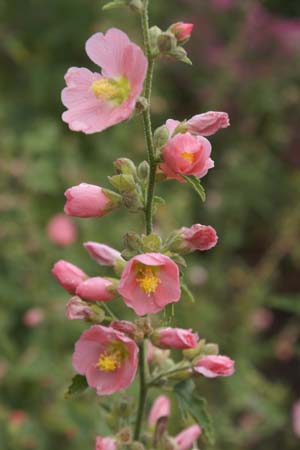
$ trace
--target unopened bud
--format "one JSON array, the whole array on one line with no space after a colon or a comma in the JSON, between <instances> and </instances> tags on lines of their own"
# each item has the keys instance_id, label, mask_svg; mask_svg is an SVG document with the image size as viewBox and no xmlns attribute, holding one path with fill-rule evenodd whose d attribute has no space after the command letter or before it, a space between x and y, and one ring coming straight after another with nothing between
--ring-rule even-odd
<instances>
[{"instance_id":1,"label":"unopened bud","mask_svg":"<svg viewBox=\"0 0 300 450\"><path fill-rule=\"evenodd\" d=\"M203 352L206 355L218 355L219 353L219 346L217 344L211 343L209 343L205 345Z\"/></svg>"},{"instance_id":2,"label":"unopened bud","mask_svg":"<svg viewBox=\"0 0 300 450\"><path fill-rule=\"evenodd\" d=\"M162 31L159 27L155 26L154 26L149 29L149 31L150 47L152 56L157 56L158 52L159 54L158 43L158 39L161 34L162 34Z\"/></svg>"},{"instance_id":3,"label":"unopened bud","mask_svg":"<svg viewBox=\"0 0 300 450\"><path fill-rule=\"evenodd\" d=\"M109 211L119 207L122 205L122 198L120 195L113 191L106 189L102 189L105 195L109 200L110 201L106 208Z\"/></svg>"},{"instance_id":4,"label":"unopened bud","mask_svg":"<svg viewBox=\"0 0 300 450\"><path fill-rule=\"evenodd\" d=\"M161 53L168 53L174 51L175 51L176 47L177 41L173 33L167 32L162 32L159 36L157 42L157 44L158 48Z\"/></svg>"},{"instance_id":5,"label":"unopened bud","mask_svg":"<svg viewBox=\"0 0 300 450\"><path fill-rule=\"evenodd\" d=\"M128 158L119 158L114 162L114 166L118 174L120 174L136 176L136 168L134 163Z\"/></svg>"},{"instance_id":6,"label":"unopened bud","mask_svg":"<svg viewBox=\"0 0 300 450\"><path fill-rule=\"evenodd\" d=\"M133 176L129 174L119 174L121 175L116 175L109 177L108 178L110 182L118 191L122 193L128 191L129 191L135 188L136 184Z\"/></svg>"},{"instance_id":7,"label":"unopened bud","mask_svg":"<svg viewBox=\"0 0 300 450\"><path fill-rule=\"evenodd\" d=\"M137 99L135 107L135 112L138 114L140 114L147 110L149 107L149 103L147 99L145 97L141 96Z\"/></svg>"},{"instance_id":8,"label":"unopened bud","mask_svg":"<svg viewBox=\"0 0 300 450\"><path fill-rule=\"evenodd\" d=\"M122 445L127 445L131 444L132 440L132 432L131 428L127 427L125 427L118 432L116 436L117 441Z\"/></svg>"},{"instance_id":9,"label":"unopened bud","mask_svg":"<svg viewBox=\"0 0 300 450\"><path fill-rule=\"evenodd\" d=\"M193 349L184 350L183 353L184 357L189 360L193 360L194 358L202 353L203 353L205 346L205 340L203 339L201 340L200 340L196 347Z\"/></svg>"},{"instance_id":10,"label":"unopened bud","mask_svg":"<svg viewBox=\"0 0 300 450\"><path fill-rule=\"evenodd\" d=\"M182 62L192 65L192 61L187 57L187 53L183 47L178 46L171 52L170 53L171 56Z\"/></svg>"},{"instance_id":11,"label":"unopened bud","mask_svg":"<svg viewBox=\"0 0 300 450\"><path fill-rule=\"evenodd\" d=\"M149 163L147 161L143 161L143 162L139 164L137 171L139 178L146 181L148 180L150 169Z\"/></svg>"},{"instance_id":12,"label":"unopened bud","mask_svg":"<svg viewBox=\"0 0 300 450\"><path fill-rule=\"evenodd\" d=\"M132 0L129 2L129 6L132 11L140 13L143 11L144 7L142 0Z\"/></svg>"},{"instance_id":13,"label":"unopened bud","mask_svg":"<svg viewBox=\"0 0 300 450\"><path fill-rule=\"evenodd\" d=\"M159 150L164 147L168 140L170 136L170 134L168 128L164 125L155 130L153 138L155 148L158 150Z\"/></svg>"},{"instance_id":14,"label":"unopened bud","mask_svg":"<svg viewBox=\"0 0 300 450\"><path fill-rule=\"evenodd\" d=\"M191 35L194 25L190 23L179 22L170 26L169 30L174 34L178 42L182 45L184 44L190 39Z\"/></svg>"}]
</instances>

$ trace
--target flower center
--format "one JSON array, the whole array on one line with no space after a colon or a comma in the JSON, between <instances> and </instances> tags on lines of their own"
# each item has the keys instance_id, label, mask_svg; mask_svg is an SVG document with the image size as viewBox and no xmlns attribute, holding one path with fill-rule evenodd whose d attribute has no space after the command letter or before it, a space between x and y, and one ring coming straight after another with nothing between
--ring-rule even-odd
<instances>
[{"instance_id":1,"label":"flower center","mask_svg":"<svg viewBox=\"0 0 300 450\"><path fill-rule=\"evenodd\" d=\"M190 163L193 163L195 158L195 157L194 153L185 151L181 153L181 156L182 158Z\"/></svg>"},{"instance_id":2,"label":"flower center","mask_svg":"<svg viewBox=\"0 0 300 450\"><path fill-rule=\"evenodd\" d=\"M101 98L116 105L120 105L121 104L128 99L131 89L128 79L123 76L116 79L108 78L103 78L93 81L91 88L96 98Z\"/></svg>"},{"instance_id":3,"label":"flower center","mask_svg":"<svg viewBox=\"0 0 300 450\"><path fill-rule=\"evenodd\" d=\"M136 280L143 291L149 296L155 292L158 286L158 284L162 281L156 276L155 272L156 272L158 268L153 266L147 266L143 264L139 264L137 269L137 273Z\"/></svg>"},{"instance_id":4,"label":"flower center","mask_svg":"<svg viewBox=\"0 0 300 450\"><path fill-rule=\"evenodd\" d=\"M100 354L96 367L100 370L106 372L110 372L114 371L118 369L122 366L123 361L128 357L128 352L126 348L122 342L118 342L111 343L108 349Z\"/></svg>"}]
</instances>

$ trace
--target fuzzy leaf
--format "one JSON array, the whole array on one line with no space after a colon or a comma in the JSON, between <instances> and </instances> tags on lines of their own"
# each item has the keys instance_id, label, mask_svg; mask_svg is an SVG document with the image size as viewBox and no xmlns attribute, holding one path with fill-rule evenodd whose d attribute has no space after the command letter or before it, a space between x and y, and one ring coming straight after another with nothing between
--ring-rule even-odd
<instances>
[{"instance_id":1,"label":"fuzzy leaf","mask_svg":"<svg viewBox=\"0 0 300 450\"><path fill-rule=\"evenodd\" d=\"M206 198L206 194L204 188L201 183L200 179L195 176L191 175L182 175L182 176L194 189L198 194L202 200L204 202Z\"/></svg>"},{"instance_id":2,"label":"fuzzy leaf","mask_svg":"<svg viewBox=\"0 0 300 450\"><path fill-rule=\"evenodd\" d=\"M127 3L126 0L120 0L118 1L112 1L106 4L101 8L104 10L108 10L116 8L123 6L126 6Z\"/></svg>"},{"instance_id":3,"label":"fuzzy leaf","mask_svg":"<svg viewBox=\"0 0 300 450\"><path fill-rule=\"evenodd\" d=\"M88 385L85 376L84 376L77 374L72 379L72 381L70 385L66 390L64 395L65 399L68 399L74 395L79 394L85 391L88 387Z\"/></svg>"},{"instance_id":4,"label":"fuzzy leaf","mask_svg":"<svg viewBox=\"0 0 300 450\"><path fill-rule=\"evenodd\" d=\"M203 431L204 436L210 444L214 444L214 432L211 418L207 411L207 401L203 398L198 395L195 391L195 383L191 380L187 380L179 383L174 386L175 395L178 401L179 407L182 413L185 417L189 415L200 425Z\"/></svg>"}]
</instances>

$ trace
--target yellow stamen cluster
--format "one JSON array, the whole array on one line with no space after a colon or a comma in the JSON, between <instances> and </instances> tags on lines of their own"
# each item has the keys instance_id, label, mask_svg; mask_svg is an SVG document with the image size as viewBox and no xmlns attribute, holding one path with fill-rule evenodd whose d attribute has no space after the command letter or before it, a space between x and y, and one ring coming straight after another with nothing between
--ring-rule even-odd
<instances>
[{"instance_id":1,"label":"yellow stamen cluster","mask_svg":"<svg viewBox=\"0 0 300 450\"><path fill-rule=\"evenodd\" d=\"M91 87L92 91L97 98L101 98L113 104L118 105L122 104L126 100L128 99L131 90L129 82L127 78L122 76L116 79L106 78L102 78L98 79L93 82Z\"/></svg>"},{"instance_id":2,"label":"yellow stamen cluster","mask_svg":"<svg viewBox=\"0 0 300 450\"><path fill-rule=\"evenodd\" d=\"M114 342L110 343L106 351L102 352L99 357L96 367L100 370L106 372L112 372L120 368L125 359L128 357L128 351L123 343L119 341Z\"/></svg>"},{"instance_id":3,"label":"yellow stamen cluster","mask_svg":"<svg viewBox=\"0 0 300 450\"><path fill-rule=\"evenodd\" d=\"M152 266L148 266L141 264L138 267L136 279L142 290L149 296L155 292L157 288L159 283L161 282L159 278L155 275L157 268Z\"/></svg>"},{"instance_id":4,"label":"yellow stamen cluster","mask_svg":"<svg viewBox=\"0 0 300 450\"><path fill-rule=\"evenodd\" d=\"M181 157L185 160L191 163L193 163L195 158L195 157L194 153L185 151L181 153Z\"/></svg>"}]
</instances>

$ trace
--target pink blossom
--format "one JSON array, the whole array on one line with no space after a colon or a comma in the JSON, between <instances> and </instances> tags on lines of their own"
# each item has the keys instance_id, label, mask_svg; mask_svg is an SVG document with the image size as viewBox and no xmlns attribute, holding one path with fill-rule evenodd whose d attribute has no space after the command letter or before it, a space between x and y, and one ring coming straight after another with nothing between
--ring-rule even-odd
<instances>
[{"instance_id":1,"label":"pink blossom","mask_svg":"<svg viewBox=\"0 0 300 450\"><path fill-rule=\"evenodd\" d=\"M178 42L183 42L188 40L191 36L192 31L194 27L194 24L190 23L179 22L172 25L171 24L170 30L175 36Z\"/></svg>"},{"instance_id":2,"label":"pink blossom","mask_svg":"<svg viewBox=\"0 0 300 450\"><path fill-rule=\"evenodd\" d=\"M14 409L16 410L12 410L8 419L10 424L15 427L19 427L22 426L27 419L27 415L25 411L20 409Z\"/></svg>"},{"instance_id":3,"label":"pink blossom","mask_svg":"<svg viewBox=\"0 0 300 450\"><path fill-rule=\"evenodd\" d=\"M84 243L84 246L92 258L99 264L103 266L113 266L116 261L117 260L121 258L121 256L120 252L104 244L89 241L89 242Z\"/></svg>"},{"instance_id":4,"label":"pink blossom","mask_svg":"<svg viewBox=\"0 0 300 450\"><path fill-rule=\"evenodd\" d=\"M203 375L208 378L212 378L220 376L229 376L233 375L234 371L234 364L235 364L233 360L226 356L218 355L207 355L209 356L204 356L199 360L198 360L194 366L194 371L198 373Z\"/></svg>"},{"instance_id":5,"label":"pink blossom","mask_svg":"<svg viewBox=\"0 0 300 450\"><path fill-rule=\"evenodd\" d=\"M65 213L72 216L77 217L85 218L101 216L105 215L109 211L110 199L106 196L101 187L94 185L83 183L78 185L70 188L66 190L64 195L67 199L64 209Z\"/></svg>"},{"instance_id":6,"label":"pink blossom","mask_svg":"<svg viewBox=\"0 0 300 450\"><path fill-rule=\"evenodd\" d=\"M71 219L63 214L55 214L49 222L47 226L47 234L50 240L56 244L63 247L72 244L75 240L77 236L77 231L75 225L71 220Z\"/></svg>"},{"instance_id":7,"label":"pink blossom","mask_svg":"<svg viewBox=\"0 0 300 450\"><path fill-rule=\"evenodd\" d=\"M161 328L156 330L151 337L154 344L159 347L164 348L187 349L195 348L197 345L199 339L197 334L192 332L192 330L177 328L166 327L168 328Z\"/></svg>"},{"instance_id":8,"label":"pink blossom","mask_svg":"<svg viewBox=\"0 0 300 450\"><path fill-rule=\"evenodd\" d=\"M168 178L177 180L182 182L185 180L179 175L193 175L201 178L205 176L210 168L214 167L214 161L210 158L211 150L211 144L205 137L199 136L193 136L189 133L182 134L180 133L169 139L162 152L163 163L159 167Z\"/></svg>"},{"instance_id":9,"label":"pink blossom","mask_svg":"<svg viewBox=\"0 0 300 450\"><path fill-rule=\"evenodd\" d=\"M202 430L201 430L200 426L195 424L184 430L175 437L175 441L180 450L189 450L197 439L198 439L201 434Z\"/></svg>"},{"instance_id":10,"label":"pink blossom","mask_svg":"<svg viewBox=\"0 0 300 450\"><path fill-rule=\"evenodd\" d=\"M28 327L35 327L42 323L44 319L45 315L43 309L41 308L32 308L27 310L23 317L23 323Z\"/></svg>"},{"instance_id":11,"label":"pink blossom","mask_svg":"<svg viewBox=\"0 0 300 450\"><path fill-rule=\"evenodd\" d=\"M194 116L188 120L187 125L187 131L194 135L209 136L214 134L222 128L226 128L226 127L230 126L230 123L228 114L224 112L220 112L210 111L210 112L199 114Z\"/></svg>"},{"instance_id":12,"label":"pink blossom","mask_svg":"<svg viewBox=\"0 0 300 450\"><path fill-rule=\"evenodd\" d=\"M190 250L202 250L200 251L208 250L212 248L217 244L218 238L216 231L213 227L199 224L195 224L189 228L185 227L181 227L182 236L184 239L186 244Z\"/></svg>"},{"instance_id":13,"label":"pink blossom","mask_svg":"<svg viewBox=\"0 0 300 450\"><path fill-rule=\"evenodd\" d=\"M138 348L135 342L128 337L110 327L106 327L99 325L95 325L83 332L75 346L72 361L75 371L82 375L86 376L87 382L90 387L95 388L98 395L109 395L122 390L128 387L134 379L137 369L138 363L137 358L138 352Z\"/></svg>"},{"instance_id":14,"label":"pink blossom","mask_svg":"<svg viewBox=\"0 0 300 450\"><path fill-rule=\"evenodd\" d=\"M99 277L91 277L79 284L76 289L76 295L86 300L93 301L107 301L111 300L115 297L115 293L111 290L114 284L109 280L105 278Z\"/></svg>"},{"instance_id":15,"label":"pink blossom","mask_svg":"<svg viewBox=\"0 0 300 450\"><path fill-rule=\"evenodd\" d=\"M134 110L137 99L142 92L147 66L147 60L139 47L130 41L127 35L118 29L113 28L108 30L106 34L98 33L91 36L86 43L86 53L93 62L102 67L102 74L91 71L85 68L71 67L65 75L65 79L67 87L63 89L61 97L64 105L68 110L63 113L62 118L64 122L68 123L70 130L79 131L89 134L102 131L111 126L128 119Z\"/></svg>"},{"instance_id":16,"label":"pink blossom","mask_svg":"<svg viewBox=\"0 0 300 450\"><path fill-rule=\"evenodd\" d=\"M82 299L74 295L68 302L66 306L66 317L70 320L88 319L91 315L91 310L88 304L81 300Z\"/></svg>"},{"instance_id":17,"label":"pink blossom","mask_svg":"<svg viewBox=\"0 0 300 450\"><path fill-rule=\"evenodd\" d=\"M110 323L110 326L116 330L132 337L135 333L136 329L136 326L131 322L124 320L115 320Z\"/></svg>"},{"instance_id":18,"label":"pink blossom","mask_svg":"<svg viewBox=\"0 0 300 450\"><path fill-rule=\"evenodd\" d=\"M87 275L80 269L76 266L68 262L63 260L59 260L52 268L52 273L62 287L67 290L71 294L75 294L77 286L83 281L87 278Z\"/></svg>"},{"instance_id":19,"label":"pink blossom","mask_svg":"<svg viewBox=\"0 0 300 450\"><path fill-rule=\"evenodd\" d=\"M251 321L253 325L257 331L263 331L269 328L272 324L274 320L274 315L271 310L262 307L255 310L251 318Z\"/></svg>"},{"instance_id":20,"label":"pink blossom","mask_svg":"<svg viewBox=\"0 0 300 450\"><path fill-rule=\"evenodd\" d=\"M96 439L96 445L95 450L116 450L117 448L116 442L114 438L110 437L106 437L98 436Z\"/></svg>"},{"instance_id":21,"label":"pink blossom","mask_svg":"<svg viewBox=\"0 0 300 450\"><path fill-rule=\"evenodd\" d=\"M150 313L155 313L163 309L167 304L179 301L180 295L179 270L177 266L168 256L158 253L148 253L134 256L127 264L122 274L118 289L119 294L123 297L124 302L140 316Z\"/></svg>"},{"instance_id":22,"label":"pink blossom","mask_svg":"<svg viewBox=\"0 0 300 450\"><path fill-rule=\"evenodd\" d=\"M148 422L151 427L155 427L156 424L160 418L165 417L169 417L170 413L170 401L168 397L164 395L160 395L160 396L156 398L154 402L150 411L149 416Z\"/></svg>"},{"instance_id":23,"label":"pink blossom","mask_svg":"<svg viewBox=\"0 0 300 450\"><path fill-rule=\"evenodd\" d=\"M300 437L300 400L296 402L295 402L292 409L293 428L293 430L296 436L299 437Z\"/></svg>"}]
</instances>

